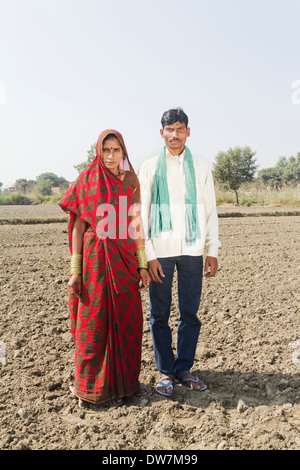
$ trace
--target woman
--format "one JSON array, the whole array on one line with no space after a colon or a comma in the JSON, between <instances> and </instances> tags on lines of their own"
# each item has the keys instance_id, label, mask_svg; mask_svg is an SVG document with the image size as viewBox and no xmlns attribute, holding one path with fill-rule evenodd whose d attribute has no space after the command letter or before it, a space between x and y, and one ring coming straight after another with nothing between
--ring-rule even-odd
<instances>
[{"instance_id":1,"label":"woman","mask_svg":"<svg viewBox=\"0 0 300 470\"><path fill-rule=\"evenodd\" d=\"M144 241L132 224L138 220L136 216L128 217L128 209L139 202L139 184L138 179L130 163L124 141L120 133L110 129L101 133L97 142L96 157L79 176L59 203L63 210L70 214L68 229L71 258L71 276L69 282L69 304L71 315L71 328L75 346L75 380L74 387L75 395L81 400L96 404L117 405L122 404L122 398L138 392L142 395L151 394L151 388L138 381L141 359L142 325L142 311L140 291L147 288L150 282L144 251Z\"/></svg>"}]
</instances>

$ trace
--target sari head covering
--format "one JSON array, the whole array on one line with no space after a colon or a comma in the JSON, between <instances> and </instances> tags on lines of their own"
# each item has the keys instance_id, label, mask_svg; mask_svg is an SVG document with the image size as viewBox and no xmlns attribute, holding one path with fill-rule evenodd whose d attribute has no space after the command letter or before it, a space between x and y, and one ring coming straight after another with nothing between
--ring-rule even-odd
<instances>
[{"instance_id":1,"label":"sari head covering","mask_svg":"<svg viewBox=\"0 0 300 470\"><path fill-rule=\"evenodd\" d=\"M75 345L75 392L78 397L93 403L99 403L133 394L139 390L139 375L141 360L142 327L143 323L141 299L139 291L139 277L135 252L135 241L128 235L129 229L128 213L125 203L130 207L133 200L133 189L106 168L103 162L103 141L110 133L118 139L123 149L122 168L136 176L130 162L122 135L115 130L109 129L100 134L97 142L96 157L76 179L59 203L60 207L70 215L68 227L69 247L72 255L72 233L76 215L88 224L83 238L82 269L82 292L79 300L74 294L69 296L69 305L71 316L71 330ZM103 211L98 208L108 207L114 209L116 232L115 237L103 236L103 230L98 230L103 220Z\"/></svg>"},{"instance_id":2,"label":"sari head covering","mask_svg":"<svg viewBox=\"0 0 300 470\"><path fill-rule=\"evenodd\" d=\"M108 137L115 137L120 143L123 150L123 157L119 165L121 169L134 172L134 170L130 162L124 140L121 133L113 129L107 129L100 134L96 146L96 152L97 160L99 165L105 168L103 161L103 144L104 140Z\"/></svg>"},{"instance_id":3,"label":"sari head covering","mask_svg":"<svg viewBox=\"0 0 300 470\"><path fill-rule=\"evenodd\" d=\"M70 214L69 228L69 241L71 250L72 232L73 226L76 214L96 231L99 220L99 216L97 216L97 209L99 205L108 204L117 205L116 195L125 197L129 194L123 194L122 184L119 178L106 168L103 162L103 142L107 136L112 135L118 139L123 149L123 157L119 166L126 170L135 173L130 161L128 155L124 140L121 133L113 129L107 129L100 134L96 146L96 156L92 162L88 165L72 184L59 203L60 207L67 213Z\"/></svg>"}]
</instances>

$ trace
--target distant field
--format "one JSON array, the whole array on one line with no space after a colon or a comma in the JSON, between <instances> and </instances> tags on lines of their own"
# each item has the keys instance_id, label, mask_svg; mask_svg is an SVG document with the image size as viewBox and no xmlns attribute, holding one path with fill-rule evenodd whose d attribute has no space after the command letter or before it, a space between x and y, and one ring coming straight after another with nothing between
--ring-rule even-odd
<instances>
[{"instance_id":1,"label":"distant field","mask_svg":"<svg viewBox=\"0 0 300 470\"><path fill-rule=\"evenodd\" d=\"M64 217L65 213L62 210L58 205L53 205L44 204L40 205L6 205L0 206L0 219L7 218L7 219L20 218L30 218L35 217L39 218L56 217Z\"/></svg>"},{"instance_id":2,"label":"distant field","mask_svg":"<svg viewBox=\"0 0 300 470\"><path fill-rule=\"evenodd\" d=\"M58 219L64 220L67 216L58 205L50 205L47 204L43 205L32 205L0 206L0 222L4 220L21 219L43 219L55 219L55 222L59 221ZM252 215L256 214L269 215L284 214L291 215L296 214L300 215L300 208L284 206L275 207L271 206L249 206L251 207L243 206L228 205L224 206L218 206L218 212L220 217L240 214L245 215Z\"/></svg>"}]
</instances>

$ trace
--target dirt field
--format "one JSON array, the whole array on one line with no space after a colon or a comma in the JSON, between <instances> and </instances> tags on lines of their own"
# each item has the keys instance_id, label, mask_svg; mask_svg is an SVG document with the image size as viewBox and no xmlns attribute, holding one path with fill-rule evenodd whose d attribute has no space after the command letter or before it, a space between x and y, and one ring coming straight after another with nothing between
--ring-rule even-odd
<instances>
[{"instance_id":1,"label":"dirt field","mask_svg":"<svg viewBox=\"0 0 300 470\"><path fill-rule=\"evenodd\" d=\"M173 450L228 449L300 449L300 335L299 306L300 252L299 248L300 216L220 218L220 238L222 242L219 261L219 271L216 278L204 281L202 302L199 311L202 326L194 370L209 386L206 392L194 392L177 383L172 399L165 399L154 392L151 398L131 397L123 407L108 409L101 407L79 408L77 400L68 392L73 374L73 346L70 334L67 301L67 285L69 265L66 224L0 225L0 288L1 295L0 318L0 450L33 449ZM141 380L155 385L157 378L153 357L149 325L148 293L143 295L144 315L144 332ZM50 216L51 209L40 206L21 208L0 209L0 217L33 217ZM172 321L175 347L177 310L176 287L175 282ZM54 215L62 215L56 208L52 208Z\"/></svg>"}]
</instances>

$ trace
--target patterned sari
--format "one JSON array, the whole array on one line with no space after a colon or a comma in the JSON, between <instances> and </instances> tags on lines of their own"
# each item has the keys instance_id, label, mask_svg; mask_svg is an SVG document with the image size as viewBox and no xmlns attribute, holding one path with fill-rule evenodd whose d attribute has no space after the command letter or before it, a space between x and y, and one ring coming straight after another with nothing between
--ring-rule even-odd
<instances>
[{"instance_id":1,"label":"patterned sari","mask_svg":"<svg viewBox=\"0 0 300 470\"><path fill-rule=\"evenodd\" d=\"M77 396L92 403L102 403L109 400L131 395L139 390L139 376L141 360L142 324L142 312L137 265L135 254L135 241L128 236L129 219L126 212L125 201L129 209L133 201L133 190L126 182L126 178L123 182L109 171L102 162L102 144L105 137L112 132L119 140L124 150L123 169L126 163L132 176L136 176L129 161L123 138L117 131L108 130L100 134L97 145L97 158L82 172L63 197L59 204L63 210L70 214L68 229L70 251L72 255L72 236L75 214L89 224L84 236L83 245L82 290L80 301L75 295L70 295L69 304L71 319L71 329L75 347L75 391ZM114 208L115 238L103 237L103 228L105 232L105 212L96 209L103 204L110 204L110 208Z\"/></svg>"}]
</instances>

